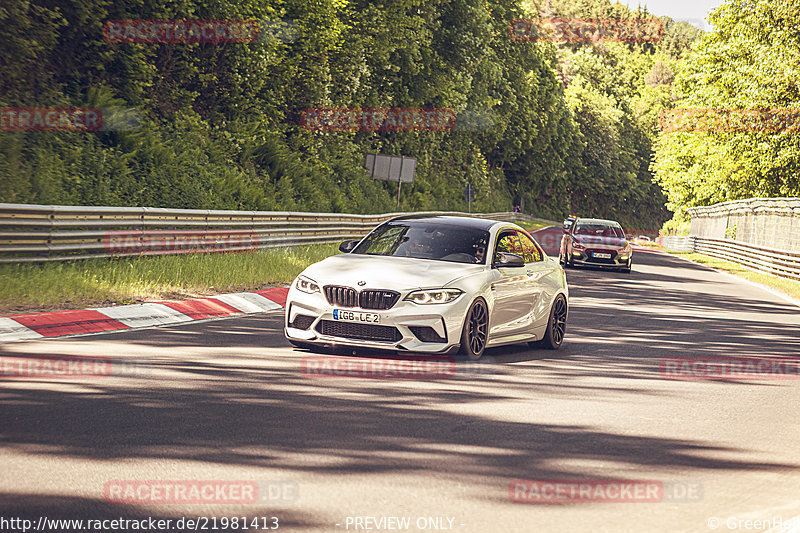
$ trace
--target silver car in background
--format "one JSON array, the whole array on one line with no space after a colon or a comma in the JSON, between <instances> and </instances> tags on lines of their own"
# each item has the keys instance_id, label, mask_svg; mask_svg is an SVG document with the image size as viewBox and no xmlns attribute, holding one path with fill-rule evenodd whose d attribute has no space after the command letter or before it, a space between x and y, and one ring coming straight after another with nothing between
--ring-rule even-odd
<instances>
[{"instance_id":1,"label":"silver car in background","mask_svg":"<svg viewBox=\"0 0 800 533\"><path fill-rule=\"evenodd\" d=\"M393 219L380 225L360 241L345 241L339 246L343 253L325 259L306 268L291 285L286 302L285 336L294 346L309 348L373 348L426 353L451 353L459 350L472 360L480 358L487 347L526 342L553 349L560 348L565 335L568 307L568 291L565 274L558 262L550 258L527 232L515 224L475 218L454 216L407 216Z\"/></svg>"}]
</instances>

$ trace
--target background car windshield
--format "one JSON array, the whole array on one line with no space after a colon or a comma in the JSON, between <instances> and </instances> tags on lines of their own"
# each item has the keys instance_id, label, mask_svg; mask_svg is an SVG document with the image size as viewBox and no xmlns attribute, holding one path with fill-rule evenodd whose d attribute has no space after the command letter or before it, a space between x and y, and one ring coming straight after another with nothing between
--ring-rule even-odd
<instances>
[{"instance_id":1,"label":"background car windshield","mask_svg":"<svg viewBox=\"0 0 800 533\"><path fill-rule=\"evenodd\" d=\"M486 249L489 238L489 231L452 225L404 221L395 223L388 223L378 227L350 253L419 258L471 264L485 263Z\"/></svg>"},{"instance_id":2,"label":"background car windshield","mask_svg":"<svg viewBox=\"0 0 800 533\"><path fill-rule=\"evenodd\" d=\"M586 235L608 237L625 238L621 227L598 223L579 223L576 227L574 233L577 235Z\"/></svg>"}]
</instances>

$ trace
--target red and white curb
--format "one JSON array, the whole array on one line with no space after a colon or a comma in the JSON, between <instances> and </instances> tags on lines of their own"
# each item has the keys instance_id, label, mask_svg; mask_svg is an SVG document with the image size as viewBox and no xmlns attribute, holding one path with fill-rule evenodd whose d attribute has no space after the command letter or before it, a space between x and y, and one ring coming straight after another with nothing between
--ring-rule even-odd
<instances>
[{"instance_id":1,"label":"red and white curb","mask_svg":"<svg viewBox=\"0 0 800 533\"><path fill-rule=\"evenodd\" d=\"M181 323L200 320L228 317L276 310L284 307L289 287L278 287L256 291L226 294L186 300L171 300L149 303L98 308L0 316L0 342L6 342L116 331Z\"/></svg>"}]
</instances>

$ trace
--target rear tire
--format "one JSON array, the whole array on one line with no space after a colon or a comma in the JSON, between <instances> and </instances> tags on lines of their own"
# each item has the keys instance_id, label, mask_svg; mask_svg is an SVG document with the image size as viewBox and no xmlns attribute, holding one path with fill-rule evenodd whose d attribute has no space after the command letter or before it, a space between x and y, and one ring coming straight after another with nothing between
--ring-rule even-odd
<instances>
[{"instance_id":1,"label":"rear tire","mask_svg":"<svg viewBox=\"0 0 800 533\"><path fill-rule=\"evenodd\" d=\"M484 300L479 298L472 304L467 313L462 331L460 352L465 355L471 360L476 360L480 359L485 350L488 337L488 325L489 319L487 303Z\"/></svg>"},{"instance_id":2,"label":"rear tire","mask_svg":"<svg viewBox=\"0 0 800 533\"><path fill-rule=\"evenodd\" d=\"M568 307L566 299L563 295L558 295L555 300L551 308L547 326L544 336L540 341L533 343L536 347L556 350L560 348L563 342L565 336L568 311Z\"/></svg>"}]
</instances>

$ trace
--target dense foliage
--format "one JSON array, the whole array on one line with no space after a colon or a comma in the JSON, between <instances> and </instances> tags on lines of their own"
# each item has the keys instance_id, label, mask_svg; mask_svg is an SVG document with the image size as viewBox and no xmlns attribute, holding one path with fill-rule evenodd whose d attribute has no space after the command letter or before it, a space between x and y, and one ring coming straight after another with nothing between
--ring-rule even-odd
<instances>
[{"instance_id":1,"label":"dense foliage","mask_svg":"<svg viewBox=\"0 0 800 533\"><path fill-rule=\"evenodd\" d=\"M0 201L43 204L138 205L187 208L383 212L395 209L396 184L371 180L363 168L367 151L417 157L416 182L401 189L400 210L466 210L463 193L468 180L476 190L475 211L509 210L514 205L543 218L571 213L612 217L636 227L656 227L669 217L660 188L653 184L650 166L658 112L669 103L673 72L697 33L691 26L666 20L665 39L658 43L599 43L582 45L511 41L508 25L512 19L556 15L628 19L647 15L604 0L567 0L539 11L519 0L390 0L379 3L363 0L131 0L112 2L105 0L5 0L0 8L0 107L89 107L137 110L144 119L138 127L86 133L0 132ZM285 22L291 31L252 43L202 44L113 43L103 37L104 22L122 19L250 19ZM460 116L479 115L478 123L450 131L311 132L301 126L302 111L313 107L452 107Z\"/></svg>"},{"instance_id":2,"label":"dense foliage","mask_svg":"<svg viewBox=\"0 0 800 533\"><path fill-rule=\"evenodd\" d=\"M688 111L681 112L687 119L686 128L667 128L658 139L654 168L657 178L667 192L670 209L675 210L675 218L668 226L676 229L687 224L686 208L751 197L800 196L800 83L800 3L765 0L732 0L713 12L709 18L715 29L703 36L677 73L675 86L678 110L702 111L692 117Z\"/></svg>"}]
</instances>

